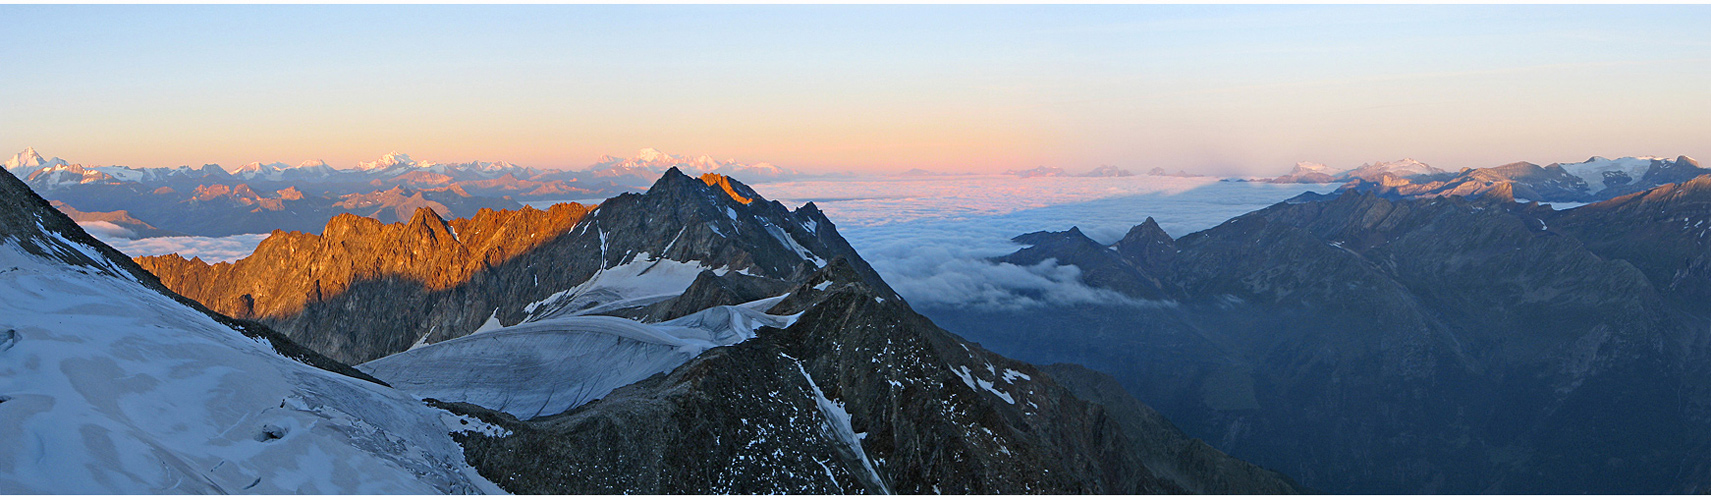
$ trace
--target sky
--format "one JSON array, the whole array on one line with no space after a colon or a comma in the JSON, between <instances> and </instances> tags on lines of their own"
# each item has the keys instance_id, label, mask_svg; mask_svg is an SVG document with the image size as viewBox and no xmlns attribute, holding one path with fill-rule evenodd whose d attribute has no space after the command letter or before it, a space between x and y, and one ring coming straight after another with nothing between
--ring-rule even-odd
<instances>
[{"instance_id":1,"label":"sky","mask_svg":"<svg viewBox=\"0 0 1711 500\"><path fill-rule=\"evenodd\" d=\"M144 167L322 159L339 168L395 151L434 161L502 160L542 168L583 168L605 154L626 156L641 148L783 165L805 171L895 172L913 168L959 172L992 172L1045 165L1077 172L1111 164L1140 173L1155 167L1223 175L1277 175L1303 160L1341 167L1411 157L1448 170L1523 161L1541 163L1636 155L1711 157L1711 6L1160 6L640 6L538 5L508 6L48 6L0 5L0 55L9 77L0 80L0 152L34 148L77 163Z\"/></svg>"}]
</instances>

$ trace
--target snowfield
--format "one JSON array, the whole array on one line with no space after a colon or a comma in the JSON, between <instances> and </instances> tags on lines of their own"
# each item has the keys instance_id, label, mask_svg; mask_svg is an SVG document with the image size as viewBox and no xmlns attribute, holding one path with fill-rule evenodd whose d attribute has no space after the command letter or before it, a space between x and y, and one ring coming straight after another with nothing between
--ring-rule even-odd
<instances>
[{"instance_id":1,"label":"snowfield","mask_svg":"<svg viewBox=\"0 0 1711 500\"><path fill-rule=\"evenodd\" d=\"M625 318L606 316L569 316L521 323L419 347L360 365L359 369L419 397L474 404L525 419L557 414L602 397L620 387L678 367L708 349L752 339L760 325L785 328L794 322L795 316L768 315L763 312L784 297L778 297L736 306L718 306L668 321L649 325Z\"/></svg>"},{"instance_id":2,"label":"snowfield","mask_svg":"<svg viewBox=\"0 0 1711 500\"><path fill-rule=\"evenodd\" d=\"M0 469L0 492L15 494L255 493L260 494L399 494L504 493L469 468L438 411L397 390L313 368L280 356L264 341L253 340L134 281L26 253L15 240L0 238Z\"/></svg>"}]
</instances>

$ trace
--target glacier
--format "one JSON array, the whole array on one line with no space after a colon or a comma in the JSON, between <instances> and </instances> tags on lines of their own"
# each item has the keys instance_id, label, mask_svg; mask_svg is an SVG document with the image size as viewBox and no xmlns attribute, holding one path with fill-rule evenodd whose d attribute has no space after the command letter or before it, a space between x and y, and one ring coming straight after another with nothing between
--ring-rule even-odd
<instances>
[{"instance_id":1,"label":"glacier","mask_svg":"<svg viewBox=\"0 0 1711 500\"><path fill-rule=\"evenodd\" d=\"M708 349L737 343L754 337L757 327L787 328L797 318L763 313L785 297L781 296L734 306L717 306L664 322L649 324L614 316L580 315L530 321L511 326L485 330L459 338L427 345L358 365L361 370L417 396L445 401L470 403L525 419L560 413L605 396L615 389L680 366Z\"/></svg>"}]
</instances>

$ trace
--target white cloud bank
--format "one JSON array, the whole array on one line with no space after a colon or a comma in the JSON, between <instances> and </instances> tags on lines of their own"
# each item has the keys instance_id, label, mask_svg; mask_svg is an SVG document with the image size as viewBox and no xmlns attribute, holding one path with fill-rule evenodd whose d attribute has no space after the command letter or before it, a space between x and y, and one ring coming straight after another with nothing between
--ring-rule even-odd
<instances>
[{"instance_id":1,"label":"white cloud bank","mask_svg":"<svg viewBox=\"0 0 1711 500\"><path fill-rule=\"evenodd\" d=\"M235 261L251 254L260 243L269 234L245 234L222 237L180 236L147 238L134 240L90 231L92 235L130 257L176 253L186 258L199 257L210 263Z\"/></svg>"}]
</instances>

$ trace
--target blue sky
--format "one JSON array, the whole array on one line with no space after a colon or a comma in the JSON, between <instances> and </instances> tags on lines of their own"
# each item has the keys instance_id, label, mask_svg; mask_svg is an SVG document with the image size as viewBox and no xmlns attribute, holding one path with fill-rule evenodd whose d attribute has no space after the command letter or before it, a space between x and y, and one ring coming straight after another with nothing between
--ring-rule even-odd
<instances>
[{"instance_id":1,"label":"blue sky","mask_svg":"<svg viewBox=\"0 0 1711 500\"><path fill-rule=\"evenodd\" d=\"M12 28L0 35L0 56L11 73L0 85L0 149L31 147L75 162L145 166L323 159L338 167L396 150L434 161L503 160L542 167L581 167L602 154L624 155L642 147L819 169L992 171L1048 165L1079 171L1101 165L1226 173L1271 173L1305 160L1340 166L1411 157L1448 169L1522 161L1576 161L1592 155L1708 155L1711 109L1711 6L85 6L5 6L0 14Z\"/></svg>"}]
</instances>

